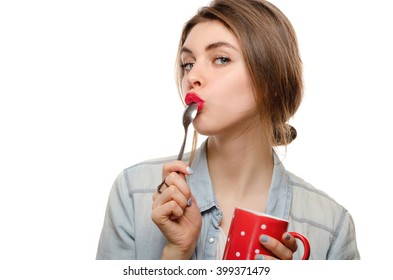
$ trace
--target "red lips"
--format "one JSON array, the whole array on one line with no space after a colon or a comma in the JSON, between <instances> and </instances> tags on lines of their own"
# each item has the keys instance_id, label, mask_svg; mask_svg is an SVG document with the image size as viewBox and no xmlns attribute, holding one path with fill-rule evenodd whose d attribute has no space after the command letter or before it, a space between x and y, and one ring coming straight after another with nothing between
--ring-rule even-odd
<instances>
[{"instance_id":1,"label":"red lips","mask_svg":"<svg viewBox=\"0 0 393 280\"><path fill-rule=\"evenodd\" d=\"M192 103L197 103L198 105L198 111L201 111L204 105L204 103L205 101L199 97L196 93L190 92L191 93L187 93L185 97L185 103L188 105Z\"/></svg>"}]
</instances>

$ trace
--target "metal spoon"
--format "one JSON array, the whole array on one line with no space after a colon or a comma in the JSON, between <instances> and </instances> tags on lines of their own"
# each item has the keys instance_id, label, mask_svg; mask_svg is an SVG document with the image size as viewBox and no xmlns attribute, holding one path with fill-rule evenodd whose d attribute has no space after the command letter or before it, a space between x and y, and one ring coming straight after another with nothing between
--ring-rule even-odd
<instances>
[{"instance_id":1,"label":"metal spoon","mask_svg":"<svg viewBox=\"0 0 393 280\"><path fill-rule=\"evenodd\" d=\"M183 118L184 136L183 142L179 153L177 159L178 160L182 160L186 143L187 137L188 128L191 122L193 121L197 114L198 108L198 104L196 103L190 103L186 108L183 114ZM160 189L165 183L165 177L164 180L158 185L157 190L158 193L161 193Z\"/></svg>"},{"instance_id":2,"label":"metal spoon","mask_svg":"<svg viewBox=\"0 0 393 280\"><path fill-rule=\"evenodd\" d=\"M196 103L190 103L186 108L183 114L184 137L183 143L181 147L180 151L178 155L177 160L182 160L183 155L186 143L187 137L188 128L190 124L194 119L196 117L198 108L198 104Z\"/></svg>"}]
</instances>

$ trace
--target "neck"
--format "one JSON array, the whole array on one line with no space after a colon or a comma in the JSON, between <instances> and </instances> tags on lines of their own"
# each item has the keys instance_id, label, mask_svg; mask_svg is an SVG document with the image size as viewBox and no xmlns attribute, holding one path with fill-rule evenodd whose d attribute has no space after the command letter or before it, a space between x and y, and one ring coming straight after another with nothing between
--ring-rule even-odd
<instances>
[{"instance_id":1,"label":"neck","mask_svg":"<svg viewBox=\"0 0 393 280\"><path fill-rule=\"evenodd\" d=\"M231 194L240 199L253 193L267 193L270 187L271 180L273 169L273 161L272 148L263 135L250 131L248 131L239 136L233 137L225 137L213 136L208 138L208 151L207 151L209 170L216 193L220 194L225 192L227 196Z\"/></svg>"}]
</instances>

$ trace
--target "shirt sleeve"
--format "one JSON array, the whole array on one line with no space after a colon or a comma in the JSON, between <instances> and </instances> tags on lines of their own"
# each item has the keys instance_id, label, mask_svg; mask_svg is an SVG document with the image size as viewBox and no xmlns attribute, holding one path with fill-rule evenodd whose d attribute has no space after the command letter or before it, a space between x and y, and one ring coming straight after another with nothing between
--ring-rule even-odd
<instances>
[{"instance_id":1,"label":"shirt sleeve","mask_svg":"<svg viewBox=\"0 0 393 280\"><path fill-rule=\"evenodd\" d=\"M109 197L105 215L104 222L99 241L96 258L98 260L103 260L105 259L110 260L135 259L135 249L134 226L133 199L129 194L124 175L123 173L118 176L113 185Z\"/></svg>"},{"instance_id":2,"label":"shirt sleeve","mask_svg":"<svg viewBox=\"0 0 393 280\"><path fill-rule=\"evenodd\" d=\"M356 260L360 259L360 255L357 247L356 236L355 228L353 220L350 214L346 211L344 214L343 221L339 230L336 238L333 242L328 253L328 259L335 260Z\"/></svg>"}]
</instances>

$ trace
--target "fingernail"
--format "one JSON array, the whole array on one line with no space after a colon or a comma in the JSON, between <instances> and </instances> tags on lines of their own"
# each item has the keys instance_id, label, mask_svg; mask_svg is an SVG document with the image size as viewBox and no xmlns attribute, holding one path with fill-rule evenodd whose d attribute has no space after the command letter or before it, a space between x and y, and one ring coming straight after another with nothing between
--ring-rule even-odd
<instances>
[{"instance_id":1,"label":"fingernail","mask_svg":"<svg viewBox=\"0 0 393 280\"><path fill-rule=\"evenodd\" d=\"M263 255L258 254L255 256L255 260L264 260L265 259Z\"/></svg>"},{"instance_id":2,"label":"fingernail","mask_svg":"<svg viewBox=\"0 0 393 280\"><path fill-rule=\"evenodd\" d=\"M187 205L189 208L192 204L192 200L190 197L187 202Z\"/></svg>"},{"instance_id":3,"label":"fingernail","mask_svg":"<svg viewBox=\"0 0 393 280\"><path fill-rule=\"evenodd\" d=\"M288 233L286 233L285 240L289 241L291 237L292 236Z\"/></svg>"},{"instance_id":4,"label":"fingernail","mask_svg":"<svg viewBox=\"0 0 393 280\"><path fill-rule=\"evenodd\" d=\"M268 240L268 236L264 235L263 234L260 238L260 241L263 242L267 242Z\"/></svg>"},{"instance_id":5,"label":"fingernail","mask_svg":"<svg viewBox=\"0 0 393 280\"><path fill-rule=\"evenodd\" d=\"M190 168L192 167L187 166L186 169L189 174L193 174L195 172Z\"/></svg>"}]
</instances>

